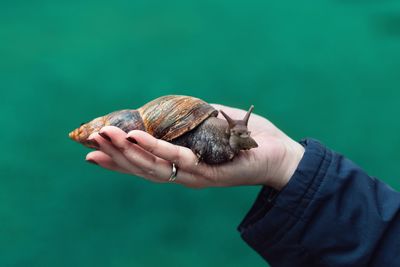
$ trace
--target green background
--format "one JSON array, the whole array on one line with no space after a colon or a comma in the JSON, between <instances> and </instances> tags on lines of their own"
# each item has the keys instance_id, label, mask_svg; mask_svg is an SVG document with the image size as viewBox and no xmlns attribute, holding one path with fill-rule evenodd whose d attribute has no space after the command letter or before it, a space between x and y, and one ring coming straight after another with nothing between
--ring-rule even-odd
<instances>
[{"instance_id":1,"label":"green background","mask_svg":"<svg viewBox=\"0 0 400 267\"><path fill-rule=\"evenodd\" d=\"M152 184L135 177L110 172L85 163L84 157L88 150L68 139L67 133L84 121L117 109L138 107L156 97L168 94L194 95L208 101L247 109L251 103L255 105L255 112L268 118L295 139L313 137L349 157L369 172L399 190L400 110L400 1L379 0L283 1L225 1L221 0L181 1L98 1L44 1L2 0L0 4L0 120L1 124L0 185L0 266L265 266L264 261L242 241L235 229L252 203L259 188L252 187L194 190L175 185Z\"/></svg>"}]
</instances>

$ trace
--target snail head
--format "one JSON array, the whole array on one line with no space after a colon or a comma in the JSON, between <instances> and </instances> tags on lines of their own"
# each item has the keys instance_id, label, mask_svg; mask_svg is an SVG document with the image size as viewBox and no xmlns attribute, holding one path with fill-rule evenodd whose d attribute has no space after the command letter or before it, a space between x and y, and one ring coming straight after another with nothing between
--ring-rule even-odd
<instances>
[{"instance_id":1,"label":"snail head","mask_svg":"<svg viewBox=\"0 0 400 267\"><path fill-rule=\"evenodd\" d=\"M225 118L228 123L228 127L227 132L229 135L229 140L230 146L234 149L243 150L247 150L258 147L258 146L254 139L250 136L250 132L247 127L249 118L255 106L252 105L242 120L235 120L230 117L224 112L220 110L221 113Z\"/></svg>"}]
</instances>

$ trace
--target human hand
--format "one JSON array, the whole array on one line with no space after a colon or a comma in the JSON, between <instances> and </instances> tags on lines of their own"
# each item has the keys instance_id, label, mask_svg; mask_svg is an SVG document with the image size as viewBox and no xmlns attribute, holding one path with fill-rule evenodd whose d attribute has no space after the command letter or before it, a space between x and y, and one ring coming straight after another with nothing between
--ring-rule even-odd
<instances>
[{"instance_id":1,"label":"human hand","mask_svg":"<svg viewBox=\"0 0 400 267\"><path fill-rule=\"evenodd\" d=\"M97 145L99 150L91 152L86 156L86 160L97 164L104 168L143 177L154 182L168 182L172 170L171 166L174 162L178 168L178 173L175 182L193 188L199 188L217 186L255 185L267 185L279 190L286 185L298 165L304 153L304 148L281 131L268 120L254 113L250 118L248 125L251 135L258 144L258 148L240 152L232 161L217 165L197 164L197 156L188 148L174 145L168 142L154 138L145 132L137 130L132 131L127 134L119 128L112 126L103 127L98 133L94 133L87 138ZM243 110L215 104L216 109L225 111L231 118L242 118L247 112Z\"/></svg>"}]
</instances>

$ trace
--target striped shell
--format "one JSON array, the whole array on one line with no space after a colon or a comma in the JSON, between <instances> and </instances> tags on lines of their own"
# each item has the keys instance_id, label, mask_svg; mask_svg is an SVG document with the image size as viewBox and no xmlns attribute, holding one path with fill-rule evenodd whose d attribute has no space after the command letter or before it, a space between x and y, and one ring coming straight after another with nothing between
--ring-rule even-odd
<instances>
[{"instance_id":1,"label":"striped shell","mask_svg":"<svg viewBox=\"0 0 400 267\"><path fill-rule=\"evenodd\" d=\"M155 137L163 140L170 141L180 136L193 129L200 124L210 116L217 116L218 111L210 105L202 100L197 98L188 96L168 95L156 99L148 103L136 110L124 110L116 111L111 113L94 119L87 123L83 124L69 134L70 138L89 147L94 147L87 140L91 133L99 131L102 127L110 125L118 127L127 132L137 129L144 130Z\"/></svg>"},{"instance_id":2,"label":"striped shell","mask_svg":"<svg viewBox=\"0 0 400 267\"><path fill-rule=\"evenodd\" d=\"M210 116L217 116L218 112L212 106L200 99L194 97L170 95L158 98L150 102L138 109L144 124L144 127L147 132L157 138L169 141L174 139L193 129Z\"/></svg>"}]
</instances>

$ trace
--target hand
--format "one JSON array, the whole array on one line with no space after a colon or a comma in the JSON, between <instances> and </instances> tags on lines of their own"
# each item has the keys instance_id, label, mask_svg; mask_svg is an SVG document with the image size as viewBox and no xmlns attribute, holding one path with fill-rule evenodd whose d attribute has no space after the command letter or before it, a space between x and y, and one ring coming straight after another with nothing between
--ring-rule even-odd
<instances>
[{"instance_id":1,"label":"hand","mask_svg":"<svg viewBox=\"0 0 400 267\"><path fill-rule=\"evenodd\" d=\"M99 150L91 152L86 156L87 160L108 169L143 177L154 182L167 182L172 172L172 161L178 168L178 174L175 182L193 188L199 188L215 186L260 185L267 185L279 190L286 185L298 165L304 153L304 148L298 143L291 139L265 118L252 114L250 118L248 127L251 132L251 136L257 141L259 147L246 151L242 151L230 162L218 165L208 165L204 163L197 164L197 158L189 148L174 145L168 142L154 138L145 132L136 130L132 131L127 134L117 127L109 126L103 127L99 133L94 133L88 138L99 145ZM214 107L218 110L222 109L233 118L242 118L247 111L215 104ZM127 138L133 140L128 142Z\"/></svg>"}]
</instances>

